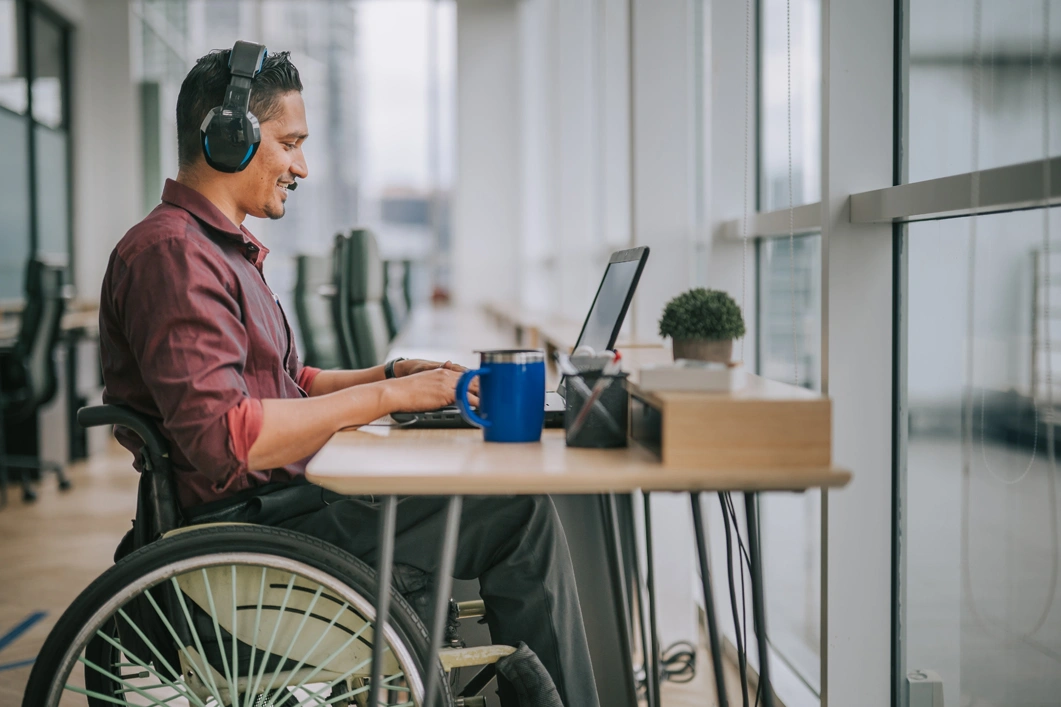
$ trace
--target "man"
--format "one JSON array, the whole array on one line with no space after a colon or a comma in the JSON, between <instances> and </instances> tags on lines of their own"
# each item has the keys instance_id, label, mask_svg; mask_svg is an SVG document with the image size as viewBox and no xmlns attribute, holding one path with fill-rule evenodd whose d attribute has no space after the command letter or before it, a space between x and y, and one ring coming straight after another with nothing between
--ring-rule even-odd
<instances>
[{"instance_id":1,"label":"man","mask_svg":"<svg viewBox=\"0 0 1061 707\"><path fill-rule=\"evenodd\" d=\"M202 57L184 80L177 101L179 168L176 180L166 180L161 204L123 237L111 256L101 293L101 349L106 403L126 405L157 420L170 445L181 505L191 522L227 519L285 527L322 538L372 563L376 558L378 506L370 499L338 496L304 482L306 462L340 429L369 422L391 412L428 410L452 403L461 367L410 360L356 371L320 371L300 364L284 313L264 280L261 267L268 251L243 225L246 216L281 218L294 180L309 177L302 146L308 135L301 80L287 53L269 54L251 83L250 110L260 123L261 143L244 170L232 174L215 170L204 157L199 128L212 109L222 104L231 77L226 50ZM566 538L548 497L466 499L462 516L455 577L479 579L493 641L513 645L525 641L540 657L568 707L596 707L598 702ZM446 502L436 498L407 497L399 504L395 561L430 573L436 569ZM502 704L516 705L511 685L501 685ZM121 435L121 442L135 453L138 441ZM247 503L267 495L277 503Z\"/></svg>"}]
</instances>

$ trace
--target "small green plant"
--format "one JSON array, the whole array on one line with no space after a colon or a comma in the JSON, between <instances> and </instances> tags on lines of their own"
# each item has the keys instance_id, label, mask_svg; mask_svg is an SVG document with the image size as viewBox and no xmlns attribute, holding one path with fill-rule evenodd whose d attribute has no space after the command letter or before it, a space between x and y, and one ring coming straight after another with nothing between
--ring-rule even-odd
<instances>
[{"instance_id":1,"label":"small green plant","mask_svg":"<svg viewBox=\"0 0 1061 707\"><path fill-rule=\"evenodd\" d=\"M740 308L729 294L721 291L702 288L694 288L675 297L666 305L659 323L660 336L669 337L675 340L733 340L741 338L745 333L745 325Z\"/></svg>"}]
</instances>

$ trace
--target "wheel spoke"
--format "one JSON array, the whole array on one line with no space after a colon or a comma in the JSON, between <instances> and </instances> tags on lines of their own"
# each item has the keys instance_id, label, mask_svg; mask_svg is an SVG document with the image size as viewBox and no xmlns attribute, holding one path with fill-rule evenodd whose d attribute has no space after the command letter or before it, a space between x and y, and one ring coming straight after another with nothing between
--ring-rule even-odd
<instances>
[{"instance_id":1,"label":"wheel spoke","mask_svg":"<svg viewBox=\"0 0 1061 707\"><path fill-rule=\"evenodd\" d=\"M237 574L236 565L232 564L231 569L232 611L231 633L232 645L232 670L237 682L239 678L238 667L238 628L237 605ZM230 694L230 698L233 706L238 707L238 692Z\"/></svg>"},{"instance_id":2,"label":"wheel spoke","mask_svg":"<svg viewBox=\"0 0 1061 707\"><path fill-rule=\"evenodd\" d=\"M183 693L175 691L175 694L160 700L163 703L168 703L176 699L186 699L187 696ZM169 688L170 686L162 684L149 686L140 686L146 690L152 690L162 688ZM124 693L132 692L134 690L128 689L123 689L117 692Z\"/></svg>"},{"instance_id":3,"label":"wheel spoke","mask_svg":"<svg viewBox=\"0 0 1061 707\"><path fill-rule=\"evenodd\" d=\"M267 568L261 567L261 573L259 591L256 608L254 628L252 635L250 660L248 670L248 684L250 679L255 673L255 660L257 645L257 637L259 632L262 607L266 582ZM249 691L245 694L244 707L256 707L255 702L255 692Z\"/></svg>"},{"instance_id":4,"label":"wheel spoke","mask_svg":"<svg viewBox=\"0 0 1061 707\"><path fill-rule=\"evenodd\" d=\"M268 645L264 654L259 672L256 678L254 688L251 692L254 694L259 694L259 688L261 684L267 664L270 655L281 623L279 619L274 623L274 627ZM283 615L290 598L296 577L293 573L289 579L284 597L279 610L278 617Z\"/></svg>"},{"instance_id":5,"label":"wheel spoke","mask_svg":"<svg viewBox=\"0 0 1061 707\"><path fill-rule=\"evenodd\" d=\"M192 639L195 643L195 649L203 660L203 673L199 675L199 679L203 680L203 674L210 680L202 684L210 686L210 690L218 704L225 703L221 698L221 692L213 678L213 672L210 668L210 664L206 657L206 652L203 648L203 641L199 640L198 633L195 629L195 625L192 621L191 611L188 610L188 604L185 600L185 592L180 590L180 586L177 582L177 577L171 575L170 582L173 586L173 590L177 595L177 602L185 615L185 619L188 623L188 631L192 634ZM194 667L198 665L185 649L185 655ZM185 643L178 638L176 643L180 644ZM196 669L196 673L200 672Z\"/></svg>"},{"instance_id":6,"label":"wheel spoke","mask_svg":"<svg viewBox=\"0 0 1061 707\"><path fill-rule=\"evenodd\" d=\"M91 690L68 684L65 686L65 690L71 692L83 695L112 704L120 705L124 707L128 707L128 701L110 696Z\"/></svg>"},{"instance_id":7,"label":"wheel spoke","mask_svg":"<svg viewBox=\"0 0 1061 707\"><path fill-rule=\"evenodd\" d=\"M345 673L315 692L306 691L310 697L316 701L318 705L323 705L328 704L321 695L332 690L335 686L344 681L358 671L362 669L371 662L371 657L363 660ZM316 671L309 677L302 682L307 684ZM368 689L367 686L363 689Z\"/></svg>"},{"instance_id":8,"label":"wheel spoke","mask_svg":"<svg viewBox=\"0 0 1061 707\"><path fill-rule=\"evenodd\" d=\"M157 679L168 684L186 698L202 707L206 706L193 692L177 687L177 682L180 678L156 650L152 644L144 639L159 658L175 676L171 681L138 657L130 652L118 641L100 631L96 631L98 636L117 649L128 658L136 662L129 664L115 664L119 666L138 667L146 670ZM129 621L123 610L118 611Z\"/></svg>"},{"instance_id":9,"label":"wheel spoke","mask_svg":"<svg viewBox=\"0 0 1061 707\"><path fill-rule=\"evenodd\" d=\"M272 675L268 685L263 691L264 694L268 695L284 666L287 663L293 649L296 644L324 589L323 585L319 585L308 607L303 613L303 615L294 634L291 638L288 646ZM278 622L284 621L284 616L282 612L278 617ZM290 675L285 683L285 687L290 680Z\"/></svg>"},{"instance_id":10,"label":"wheel spoke","mask_svg":"<svg viewBox=\"0 0 1061 707\"><path fill-rule=\"evenodd\" d=\"M117 612L129 625L165 668L170 671L173 680L180 679L181 675L165 658L154 644L144 633L140 627L135 624L125 611L124 608L119 608ZM130 653L126 652L125 647L119 645L118 647L129 659L139 660L139 658ZM100 634L104 639L111 643L110 637Z\"/></svg>"},{"instance_id":11,"label":"wheel spoke","mask_svg":"<svg viewBox=\"0 0 1061 707\"><path fill-rule=\"evenodd\" d=\"M291 680L306 663L308 656L313 655L321 643L338 621L349 605L345 602L330 622L322 631L313 645L299 661L295 667L291 670L287 679L277 692L278 695L283 689L289 687ZM307 680L302 680L300 685L292 686L297 688L307 684Z\"/></svg>"},{"instance_id":12,"label":"wheel spoke","mask_svg":"<svg viewBox=\"0 0 1061 707\"><path fill-rule=\"evenodd\" d=\"M220 705L222 701L215 686L206 680L197 662L192 657L167 618L158 605L149 589L145 589L145 596L168 631L175 644L187 660L192 670L198 677L201 684L211 690L211 695ZM155 654L171 672L174 672L172 667L140 630L126 615L126 619L134 629L147 643ZM200 705L205 706L197 696ZM123 615L125 611L119 610Z\"/></svg>"},{"instance_id":13,"label":"wheel spoke","mask_svg":"<svg viewBox=\"0 0 1061 707\"><path fill-rule=\"evenodd\" d=\"M133 685L129 682L97 665L93 662L83 657L79 657L77 661L95 670L102 675L116 682L124 688L123 692L133 692L151 701L151 705L160 705L166 707L167 703L159 700L142 688ZM70 689L73 687L67 684L66 688ZM121 701L117 704L124 704Z\"/></svg>"},{"instance_id":14,"label":"wheel spoke","mask_svg":"<svg viewBox=\"0 0 1061 707\"><path fill-rule=\"evenodd\" d=\"M236 687L225 651L218 620L218 616L207 571L204 567L200 571L203 579L211 617L216 639L218 644L218 649L221 659L225 678L228 684L230 700L235 698L237 695ZM209 668L209 661L204 652L203 659ZM233 634L233 642L236 640Z\"/></svg>"},{"instance_id":15,"label":"wheel spoke","mask_svg":"<svg viewBox=\"0 0 1061 707\"><path fill-rule=\"evenodd\" d=\"M311 683L312 679L321 672L338 656L363 635L363 633L373 624L366 620L362 627L357 631L319 665L303 680L303 684L307 684ZM357 670L363 667L372 659L370 658L361 663L348 673L342 676L339 680L344 680ZM331 688L339 681L331 683Z\"/></svg>"},{"instance_id":16,"label":"wheel spoke","mask_svg":"<svg viewBox=\"0 0 1061 707\"><path fill-rule=\"evenodd\" d=\"M372 686L366 685L340 695L334 696L321 704L326 706L334 704L341 700L350 698L368 691ZM400 672L382 679L380 689L392 692L408 692L409 688L401 686L387 685L390 681L404 676L404 672ZM407 704L411 705L414 703L410 702Z\"/></svg>"}]
</instances>

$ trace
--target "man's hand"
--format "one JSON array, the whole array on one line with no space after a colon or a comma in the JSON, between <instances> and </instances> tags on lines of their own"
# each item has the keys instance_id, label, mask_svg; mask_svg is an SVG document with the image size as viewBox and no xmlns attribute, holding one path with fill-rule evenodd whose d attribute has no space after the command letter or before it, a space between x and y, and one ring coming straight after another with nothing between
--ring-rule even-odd
<instances>
[{"instance_id":1,"label":"man's hand","mask_svg":"<svg viewBox=\"0 0 1061 707\"><path fill-rule=\"evenodd\" d=\"M396 412L417 412L434 410L454 403L456 386L464 368L453 364L454 368L449 368L442 364L435 364L434 368L399 377L385 382L385 406L388 410ZM473 389L477 390L474 380L469 392L469 403L474 407L478 407L479 401Z\"/></svg>"},{"instance_id":2,"label":"man's hand","mask_svg":"<svg viewBox=\"0 0 1061 707\"><path fill-rule=\"evenodd\" d=\"M444 369L457 372L462 373L468 370L467 368L458 364L448 361L441 363L433 361L416 359L410 359L397 362L394 367L396 377L403 377L437 369ZM469 387L470 394L478 396L479 390L479 380L477 376L472 381Z\"/></svg>"},{"instance_id":3,"label":"man's hand","mask_svg":"<svg viewBox=\"0 0 1061 707\"><path fill-rule=\"evenodd\" d=\"M461 373L467 370L466 368L457 364L448 361L444 363L426 360L414 359L408 359L396 363L394 367L395 377L403 377L426 371L443 368Z\"/></svg>"}]
</instances>

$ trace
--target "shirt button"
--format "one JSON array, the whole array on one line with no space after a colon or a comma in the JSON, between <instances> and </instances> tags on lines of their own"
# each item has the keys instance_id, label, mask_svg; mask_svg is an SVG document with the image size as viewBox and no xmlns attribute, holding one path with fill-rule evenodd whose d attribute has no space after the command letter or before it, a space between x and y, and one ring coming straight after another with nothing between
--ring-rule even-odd
<instances>
[{"instance_id":1,"label":"shirt button","mask_svg":"<svg viewBox=\"0 0 1061 707\"><path fill-rule=\"evenodd\" d=\"M251 254L258 252L258 247L250 243L247 247L248 252L253 253Z\"/></svg>"}]
</instances>

